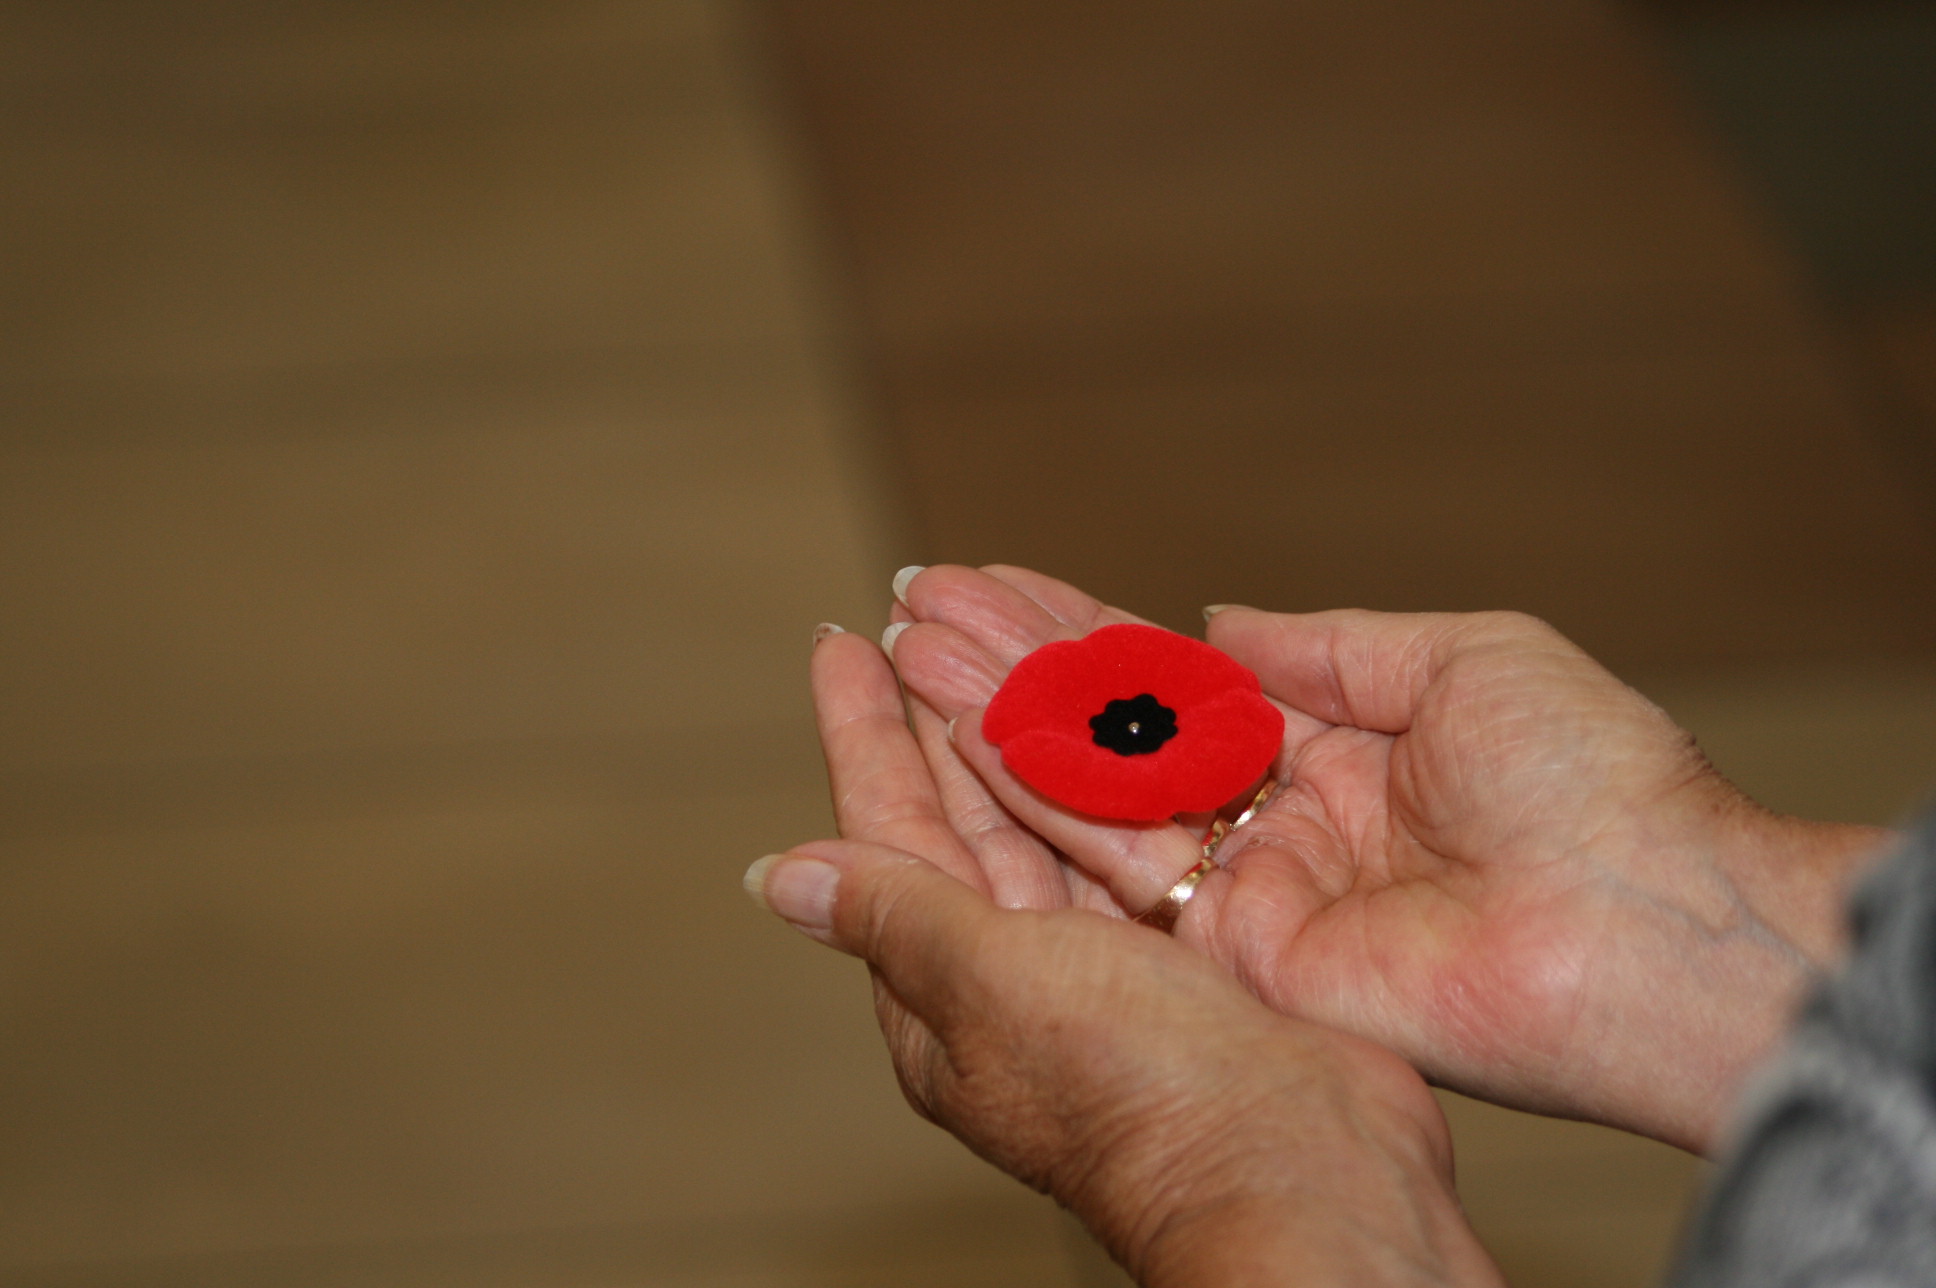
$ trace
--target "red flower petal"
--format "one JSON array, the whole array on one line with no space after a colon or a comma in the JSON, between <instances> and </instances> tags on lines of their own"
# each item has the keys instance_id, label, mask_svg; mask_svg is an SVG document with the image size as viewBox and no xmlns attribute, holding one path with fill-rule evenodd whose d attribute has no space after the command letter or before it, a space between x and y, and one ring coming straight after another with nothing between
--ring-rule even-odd
<instances>
[{"instance_id":1,"label":"red flower petal","mask_svg":"<svg viewBox=\"0 0 1936 1288\"><path fill-rule=\"evenodd\" d=\"M1215 810L1245 790L1266 770L1282 745L1283 720L1250 671L1206 643L1153 627L1125 624L1103 627L1083 639L1046 644L1020 661L989 705L983 721L983 734L1002 749L1004 763L1023 781L1058 802L1100 817L1151 821L1183 812ZM1089 721L1115 701L1129 699L1147 693L1176 714L1177 733L1151 753L1123 754L1097 743Z\"/></svg>"}]
</instances>

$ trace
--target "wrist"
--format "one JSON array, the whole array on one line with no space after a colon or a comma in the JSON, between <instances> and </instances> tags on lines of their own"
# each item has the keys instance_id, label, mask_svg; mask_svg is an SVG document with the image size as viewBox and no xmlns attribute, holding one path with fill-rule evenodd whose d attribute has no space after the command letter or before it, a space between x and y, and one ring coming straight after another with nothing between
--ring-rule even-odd
<instances>
[{"instance_id":1,"label":"wrist","mask_svg":"<svg viewBox=\"0 0 1936 1288\"><path fill-rule=\"evenodd\" d=\"M1842 954L1846 895L1862 868L1891 835L1880 828L1810 822L1765 811L1716 778L1712 785L1726 792L1698 806L1698 819L1671 831L1677 839L1652 850L1672 876L1650 913L1628 923L1609 955L1621 963L1604 976L1621 982L1596 999L1602 1022L1588 1026L1596 1036L1583 1046L1587 1089L1574 1113L1704 1154L1724 1127L1743 1080L1775 1049L1810 987Z\"/></svg>"},{"instance_id":2,"label":"wrist","mask_svg":"<svg viewBox=\"0 0 1936 1288\"><path fill-rule=\"evenodd\" d=\"M1838 963L1846 948L1846 908L1855 883L1870 864L1901 837L1890 829L1856 824L1818 822L1772 813L1751 805L1749 814L1737 822L1719 853L1720 864L1753 914L1818 973Z\"/></svg>"},{"instance_id":3,"label":"wrist","mask_svg":"<svg viewBox=\"0 0 1936 1288\"><path fill-rule=\"evenodd\" d=\"M1237 1103L1221 1099L1214 1128L1198 1122L1194 1135L1181 1135L1174 1120L1140 1134L1146 1140L1190 1141L1187 1149L1146 1151L1132 1161L1121 1151L1094 1178L1130 1202L1075 1205L1102 1241L1146 1288L1213 1288L1218 1285L1497 1285L1497 1274L1466 1222L1452 1186L1449 1139L1439 1107L1415 1072L1387 1051L1310 1026L1284 1023L1308 1036L1290 1049L1257 1051L1258 1066L1296 1072L1252 1089L1264 1093Z\"/></svg>"},{"instance_id":4,"label":"wrist","mask_svg":"<svg viewBox=\"0 0 1936 1288\"><path fill-rule=\"evenodd\" d=\"M1377 1194L1344 1195L1335 1190L1336 1176L1325 1172L1304 1192L1281 1190L1226 1198L1214 1204L1176 1213L1131 1266L1143 1288L1255 1288L1260 1285L1297 1285L1301 1288L1479 1288L1500 1285L1498 1273L1467 1224L1449 1185L1387 1185Z\"/></svg>"}]
</instances>

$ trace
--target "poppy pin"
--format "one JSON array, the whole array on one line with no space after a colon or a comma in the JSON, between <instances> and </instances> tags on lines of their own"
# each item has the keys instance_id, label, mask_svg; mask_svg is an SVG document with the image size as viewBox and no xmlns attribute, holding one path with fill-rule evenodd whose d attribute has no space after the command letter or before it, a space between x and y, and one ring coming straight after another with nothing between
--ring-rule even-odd
<instances>
[{"instance_id":1,"label":"poppy pin","mask_svg":"<svg viewBox=\"0 0 1936 1288\"><path fill-rule=\"evenodd\" d=\"M1043 645L1017 663L988 706L983 719L983 736L1001 749L1004 764L1027 784L1054 800L1088 814L1110 819L1152 821L1185 812L1215 811L1251 786L1268 768L1282 745L1284 722L1251 671L1206 643L1152 626L1121 624L1103 627L1082 638Z\"/></svg>"}]
</instances>

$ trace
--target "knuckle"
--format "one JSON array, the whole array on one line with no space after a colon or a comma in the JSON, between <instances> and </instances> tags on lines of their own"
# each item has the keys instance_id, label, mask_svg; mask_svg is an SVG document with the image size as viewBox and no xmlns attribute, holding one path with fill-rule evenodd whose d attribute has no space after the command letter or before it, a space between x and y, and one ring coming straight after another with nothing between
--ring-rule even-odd
<instances>
[{"instance_id":1,"label":"knuckle","mask_svg":"<svg viewBox=\"0 0 1936 1288\"><path fill-rule=\"evenodd\" d=\"M911 919L901 909L912 893L913 868L918 861L911 858L877 870L862 884L858 910L861 934L867 958L886 969L903 953L905 942L912 938L905 924Z\"/></svg>"},{"instance_id":2,"label":"knuckle","mask_svg":"<svg viewBox=\"0 0 1936 1288\"><path fill-rule=\"evenodd\" d=\"M1477 624L1485 635L1512 640L1549 642L1561 638L1560 633L1542 618L1517 610L1493 610L1474 615Z\"/></svg>"},{"instance_id":3,"label":"knuckle","mask_svg":"<svg viewBox=\"0 0 1936 1288\"><path fill-rule=\"evenodd\" d=\"M977 811L963 820L960 829L961 838L972 852L981 853L987 850L1009 850L1027 847L1035 841L1035 835L997 807Z\"/></svg>"},{"instance_id":4,"label":"knuckle","mask_svg":"<svg viewBox=\"0 0 1936 1288\"><path fill-rule=\"evenodd\" d=\"M897 767L877 771L864 782L856 783L845 791L837 803L837 814L850 832L862 832L927 812L917 792L909 789L920 786L912 767Z\"/></svg>"}]
</instances>

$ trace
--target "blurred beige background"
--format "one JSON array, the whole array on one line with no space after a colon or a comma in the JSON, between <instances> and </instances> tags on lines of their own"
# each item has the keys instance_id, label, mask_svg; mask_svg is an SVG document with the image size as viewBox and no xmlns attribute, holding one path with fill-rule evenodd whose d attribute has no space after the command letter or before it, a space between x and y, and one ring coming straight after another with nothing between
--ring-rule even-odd
<instances>
[{"instance_id":1,"label":"blurred beige background","mask_svg":"<svg viewBox=\"0 0 1936 1288\"><path fill-rule=\"evenodd\" d=\"M1935 296L1917 264L1833 254L1838 224L1791 220L1779 135L1748 137L1762 68L1812 40L1804 6L1617 8L1599 1L1157 5L705 0L341 4L67 1L0 8L0 805L0 1285L1097 1286L1114 1277L1066 1220L905 1111L873 1033L863 973L755 913L736 887L748 861L829 828L803 684L808 630L823 618L874 631L900 563L1000 559L1041 565L1187 630L1201 601L1540 611L1693 727L1718 763L1774 807L1887 822L1936 782ZM1643 1284L1658 1271L1698 1171L1674 1150L1450 1100L1471 1212L1518 1285Z\"/></svg>"}]
</instances>

